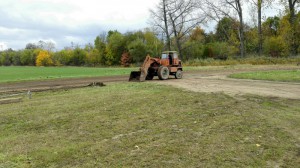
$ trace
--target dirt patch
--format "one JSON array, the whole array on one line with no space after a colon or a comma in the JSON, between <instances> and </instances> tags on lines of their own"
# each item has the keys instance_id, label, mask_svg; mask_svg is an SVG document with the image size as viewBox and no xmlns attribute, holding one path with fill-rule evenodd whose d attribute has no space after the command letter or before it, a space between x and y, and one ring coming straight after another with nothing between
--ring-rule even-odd
<instances>
[{"instance_id":1,"label":"dirt patch","mask_svg":"<svg viewBox=\"0 0 300 168\"><path fill-rule=\"evenodd\" d=\"M198 92L223 92L230 95L236 95L253 94L262 96L273 97L278 97L294 99L300 99L300 83L282 82L267 81L255 80L233 79L227 77L227 75L234 73L240 72L242 71L234 71L230 70L221 72L219 71L204 73L198 72L190 73L186 73L183 79L179 80L172 79L165 81L156 81L157 83L166 85L170 85L175 87L182 88L193 91ZM268 70L267 68L262 70Z\"/></svg>"},{"instance_id":2,"label":"dirt patch","mask_svg":"<svg viewBox=\"0 0 300 168\"><path fill-rule=\"evenodd\" d=\"M199 75L200 76L194 75L189 75L187 74L184 79L179 80L157 81L157 83L174 86L179 88L183 88L189 90L197 92L223 92L230 95L235 95L252 94L271 97L278 97L296 99L300 99L300 84L294 83L274 82L264 81L250 80L230 79L225 76L217 76L219 75L214 76L206 77Z\"/></svg>"},{"instance_id":3,"label":"dirt patch","mask_svg":"<svg viewBox=\"0 0 300 168\"><path fill-rule=\"evenodd\" d=\"M12 83L1 83L0 86L0 96L1 94L14 93L25 92L29 90L33 92L52 90L77 88L89 86L104 86L104 83L115 82L125 81L128 80L128 76L111 76L109 77L99 77L81 78L59 79L52 80L38 81L28 81Z\"/></svg>"}]
</instances>

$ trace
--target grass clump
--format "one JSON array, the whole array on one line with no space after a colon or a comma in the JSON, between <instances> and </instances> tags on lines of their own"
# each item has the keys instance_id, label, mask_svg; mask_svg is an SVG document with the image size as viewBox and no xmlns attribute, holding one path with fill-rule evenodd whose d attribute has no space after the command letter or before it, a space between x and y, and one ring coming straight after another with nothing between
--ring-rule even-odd
<instances>
[{"instance_id":1,"label":"grass clump","mask_svg":"<svg viewBox=\"0 0 300 168\"><path fill-rule=\"evenodd\" d=\"M98 87L51 92L35 93L32 99L25 99L22 103L1 105L0 112L0 167L276 167L281 166L292 167L299 162L300 127L299 100L276 99L247 96L235 98L219 93L210 94L189 92L174 88L147 83L122 83L109 85L105 87Z\"/></svg>"},{"instance_id":2,"label":"grass clump","mask_svg":"<svg viewBox=\"0 0 300 168\"><path fill-rule=\"evenodd\" d=\"M275 71L256 72L241 73L228 75L232 78L245 79L264 80L276 81L291 82L300 82L300 70L277 70Z\"/></svg>"}]
</instances>

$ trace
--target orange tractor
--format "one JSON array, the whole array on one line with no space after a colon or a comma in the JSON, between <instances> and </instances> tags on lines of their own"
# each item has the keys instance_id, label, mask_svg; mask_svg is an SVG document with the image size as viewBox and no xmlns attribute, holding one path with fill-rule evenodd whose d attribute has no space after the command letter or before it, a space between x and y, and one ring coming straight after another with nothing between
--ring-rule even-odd
<instances>
[{"instance_id":1,"label":"orange tractor","mask_svg":"<svg viewBox=\"0 0 300 168\"><path fill-rule=\"evenodd\" d=\"M164 80L168 79L170 75L174 75L176 79L181 79L182 77L182 72L183 70L181 62L176 51L166 51L162 53L161 58L153 58L148 55L146 57L141 67L140 66L140 71L132 71L130 75L129 81L139 81L152 80L154 76L158 76L159 79Z\"/></svg>"}]
</instances>

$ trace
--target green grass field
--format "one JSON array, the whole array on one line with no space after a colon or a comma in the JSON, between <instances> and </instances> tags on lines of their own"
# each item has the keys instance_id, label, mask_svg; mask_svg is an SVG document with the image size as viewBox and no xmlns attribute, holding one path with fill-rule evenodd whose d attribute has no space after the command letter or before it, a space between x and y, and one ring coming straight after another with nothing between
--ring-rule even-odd
<instances>
[{"instance_id":1,"label":"green grass field","mask_svg":"<svg viewBox=\"0 0 300 168\"><path fill-rule=\"evenodd\" d=\"M18 81L39 80L45 80L49 79L66 78L86 77L103 76L126 75L130 74L130 72L134 70L138 70L138 68L101 68L79 67L20 67L22 66L16 67L13 66L9 67L0 67L0 82L14 82Z\"/></svg>"},{"instance_id":2,"label":"green grass field","mask_svg":"<svg viewBox=\"0 0 300 168\"><path fill-rule=\"evenodd\" d=\"M258 72L241 73L229 75L229 77L233 78L244 79L264 80L276 81L291 82L300 82L300 70L279 70L281 71L276 71Z\"/></svg>"},{"instance_id":3,"label":"green grass field","mask_svg":"<svg viewBox=\"0 0 300 168\"><path fill-rule=\"evenodd\" d=\"M139 70L139 67L126 68L116 67L99 68L87 67L45 67L15 66L11 66L7 67L3 66L0 66L0 83L11 82L29 81L36 80L44 80L64 78L72 78L89 77L104 76L125 75L129 75L131 71L135 71ZM250 65L229 65L227 66L195 66L191 67L191 66L184 67L184 71L208 71L219 70L217 71L224 70L240 70L260 68L263 66L255 65L256 66ZM292 65L281 65L288 67ZM269 66L270 68L275 66Z\"/></svg>"},{"instance_id":4,"label":"green grass field","mask_svg":"<svg viewBox=\"0 0 300 168\"><path fill-rule=\"evenodd\" d=\"M0 83L11 82L27 81L40 80L44 80L64 78L70 78L89 77L104 76L125 75L129 75L131 71L138 71L139 67L130 68L112 67L103 68L81 67L44 67L16 66L12 66L8 67L0 66ZM221 66L219 67L212 67L206 66L208 67L184 67L184 70L213 70L225 68Z\"/></svg>"},{"instance_id":5,"label":"green grass field","mask_svg":"<svg viewBox=\"0 0 300 168\"><path fill-rule=\"evenodd\" d=\"M31 100L25 97L23 102L12 104L1 105L0 112L0 167L294 167L300 163L300 100L291 100L276 98L265 98L253 96L245 96L233 97L220 93L196 93L150 83L118 83L102 87L95 87L69 90L34 93Z\"/></svg>"},{"instance_id":6,"label":"green grass field","mask_svg":"<svg viewBox=\"0 0 300 168\"><path fill-rule=\"evenodd\" d=\"M130 68L112 67L101 68L83 67L43 67L21 66L11 66L7 67L3 66L0 66L0 83L11 82L29 81L38 80L44 80L64 78L70 78L89 77L104 76L125 75L129 75L131 71L138 71L139 67ZM221 66L219 67L212 67L206 66L208 67L184 67L185 70L213 70L225 68Z\"/></svg>"}]
</instances>

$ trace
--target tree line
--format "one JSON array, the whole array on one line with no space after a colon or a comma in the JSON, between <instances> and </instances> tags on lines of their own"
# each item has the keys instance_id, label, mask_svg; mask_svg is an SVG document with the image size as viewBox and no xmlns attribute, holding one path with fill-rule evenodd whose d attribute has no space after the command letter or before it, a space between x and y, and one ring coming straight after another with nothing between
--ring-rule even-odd
<instances>
[{"instance_id":1,"label":"tree line","mask_svg":"<svg viewBox=\"0 0 300 168\"><path fill-rule=\"evenodd\" d=\"M132 63L137 63L142 62L147 54L154 55L159 55L163 47L163 43L158 38L156 34L148 29L143 30L145 31L128 32L123 34L117 31L118 30L105 32L96 37L93 44L87 44L84 46L74 45L74 44L59 51L54 51L54 44L51 42L40 41L36 43L28 43L25 48L26 49L16 51L9 49L0 53L0 65L9 66L9 65L38 66L59 66L63 65L70 66L96 66L103 65L107 66L116 65L120 65L128 66Z\"/></svg>"},{"instance_id":2,"label":"tree line","mask_svg":"<svg viewBox=\"0 0 300 168\"><path fill-rule=\"evenodd\" d=\"M154 56L159 56L162 50L177 50L183 60L203 59L210 58L218 59L239 58L243 58L248 55L252 55L276 57L285 57L297 55L300 51L300 14L299 9L300 0L250 0L246 1L238 0L218 0L214 1L208 0L160 0L156 7L150 10L151 17L149 21L150 28L140 31L121 33L116 30L105 32L96 37L93 44L86 44L85 46L73 45L65 48L59 51L54 51L55 47L54 43L40 41L36 43L28 43L23 50L14 50L10 49L0 52L0 65L10 66L8 65L57 66L61 65L80 66L119 65L130 66L128 65L142 62L147 54ZM270 8L275 1L285 9L274 16L263 19L262 14L264 10ZM252 14L253 24L249 24L245 23L246 7L252 6ZM214 31L206 33L203 28L209 21L214 21L217 23Z\"/></svg>"}]
</instances>

